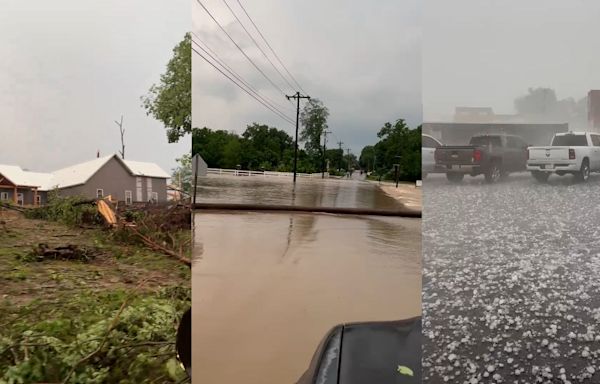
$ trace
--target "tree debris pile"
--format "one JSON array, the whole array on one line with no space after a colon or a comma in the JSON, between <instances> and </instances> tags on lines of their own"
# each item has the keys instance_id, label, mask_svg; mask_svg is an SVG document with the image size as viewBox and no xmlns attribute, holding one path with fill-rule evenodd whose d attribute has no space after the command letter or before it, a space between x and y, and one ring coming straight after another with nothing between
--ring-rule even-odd
<instances>
[{"instance_id":1,"label":"tree debris pile","mask_svg":"<svg viewBox=\"0 0 600 384\"><path fill-rule=\"evenodd\" d=\"M191 214L189 206L176 204L170 205L154 205L150 204L142 207L117 207L117 215L119 222L114 231L115 237L122 241L135 241L174 258L185 264L190 265L191 249Z\"/></svg>"}]
</instances>

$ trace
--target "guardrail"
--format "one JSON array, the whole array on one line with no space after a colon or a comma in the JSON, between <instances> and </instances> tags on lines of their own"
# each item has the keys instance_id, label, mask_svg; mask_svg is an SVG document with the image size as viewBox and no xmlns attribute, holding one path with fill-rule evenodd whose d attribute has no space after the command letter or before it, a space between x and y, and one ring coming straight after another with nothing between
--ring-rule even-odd
<instances>
[{"instance_id":1,"label":"guardrail","mask_svg":"<svg viewBox=\"0 0 600 384\"><path fill-rule=\"evenodd\" d=\"M274 177L294 177L292 172L261 171L238 170L236 169L229 169L207 168L207 174L220 175L243 176L251 176ZM308 178L321 178L323 173L296 173L297 177ZM325 178L329 178L329 173L325 171Z\"/></svg>"}]
</instances>

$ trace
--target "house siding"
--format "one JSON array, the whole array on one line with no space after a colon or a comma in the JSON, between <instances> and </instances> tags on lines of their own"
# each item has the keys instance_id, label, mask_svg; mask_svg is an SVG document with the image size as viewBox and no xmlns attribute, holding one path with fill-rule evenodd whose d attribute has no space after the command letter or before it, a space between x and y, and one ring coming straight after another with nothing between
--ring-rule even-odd
<instances>
[{"instance_id":1,"label":"house siding","mask_svg":"<svg viewBox=\"0 0 600 384\"><path fill-rule=\"evenodd\" d=\"M133 202L138 202L136 190L136 176L130 174L123 164L113 157L89 179L85 184L77 186L63 188L59 191L61 196L83 196L89 198L96 198L96 193L97 189L102 189L104 197L110 195L115 199L121 201L125 201L125 191L131 191ZM158 198L159 202L166 202L166 179L151 178L152 192L158 192ZM142 202L148 201L147 190L146 177L142 177Z\"/></svg>"},{"instance_id":2,"label":"house siding","mask_svg":"<svg viewBox=\"0 0 600 384\"><path fill-rule=\"evenodd\" d=\"M24 200L24 205L35 205L34 197L35 195L31 188L17 188L17 194L22 193ZM11 203L15 200L13 200L14 193L13 189L0 188L0 199L2 196L2 192L6 192L8 195L7 201ZM38 191L38 195L41 196L41 203L42 205L47 203L47 191Z\"/></svg>"}]
</instances>

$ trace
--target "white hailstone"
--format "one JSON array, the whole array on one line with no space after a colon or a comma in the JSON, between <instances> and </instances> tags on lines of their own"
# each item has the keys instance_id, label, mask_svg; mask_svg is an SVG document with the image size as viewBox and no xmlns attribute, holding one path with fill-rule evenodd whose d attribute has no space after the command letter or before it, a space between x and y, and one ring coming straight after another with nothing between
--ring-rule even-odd
<instances>
[{"instance_id":1,"label":"white hailstone","mask_svg":"<svg viewBox=\"0 0 600 384\"><path fill-rule=\"evenodd\" d=\"M594 374L595 372L595 368L593 366L589 366L585 369L591 374Z\"/></svg>"},{"instance_id":2,"label":"white hailstone","mask_svg":"<svg viewBox=\"0 0 600 384\"><path fill-rule=\"evenodd\" d=\"M456 355L452 353L452 354L449 355L448 358L449 361L454 361L457 357Z\"/></svg>"},{"instance_id":3,"label":"white hailstone","mask_svg":"<svg viewBox=\"0 0 600 384\"><path fill-rule=\"evenodd\" d=\"M583 349L581 356L582 354L582 357L586 358L590 356L589 350L585 349L584 351Z\"/></svg>"},{"instance_id":4,"label":"white hailstone","mask_svg":"<svg viewBox=\"0 0 600 384\"><path fill-rule=\"evenodd\" d=\"M575 333L574 332L570 332L568 336L569 338L574 339L577 337Z\"/></svg>"},{"instance_id":5,"label":"white hailstone","mask_svg":"<svg viewBox=\"0 0 600 384\"><path fill-rule=\"evenodd\" d=\"M502 377L500 374L496 373L493 377L494 380L498 382L501 381Z\"/></svg>"},{"instance_id":6,"label":"white hailstone","mask_svg":"<svg viewBox=\"0 0 600 384\"><path fill-rule=\"evenodd\" d=\"M533 355L532 354L528 354L527 357L527 359L532 359L533 357Z\"/></svg>"},{"instance_id":7,"label":"white hailstone","mask_svg":"<svg viewBox=\"0 0 600 384\"><path fill-rule=\"evenodd\" d=\"M508 364L512 364L514 360L513 358L508 358L507 361Z\"/></svg>"},{"instance_id":8,"label":"white hailstone","mask_svg":"<svg viewBox=\"0 0 600 384\"><path fill-rule=\"evenodd\" d=\"M547 339L543 339L541 343L542 346L547 346L549 343Z\"/></svg>"},{"instance_id":9,"label":"white hailstone","mask_svg":"<svg viewBox=\"0 0 600 384\"><path fill-rule=\"evenodd\" d=\"M495 366L493 365L488 365L487 367L487 371L491 373L492 372L495 370Z\"/></svg>"}]
</instances>

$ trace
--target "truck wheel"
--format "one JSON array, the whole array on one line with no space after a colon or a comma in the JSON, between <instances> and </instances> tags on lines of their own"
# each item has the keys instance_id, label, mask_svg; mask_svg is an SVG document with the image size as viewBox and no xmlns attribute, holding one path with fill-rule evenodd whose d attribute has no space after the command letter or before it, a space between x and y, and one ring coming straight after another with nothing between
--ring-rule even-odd
<instances>
[{"instance_id":1,"label":"truck wheel","mask_svg":"<svg viewBox=\"0 0 600 384\"><path fill-rule=\"evenodd\" d=\"M492 163L491 163L489 167L485 173L485 178L486 182L490 183L494 183L498 181L500 178L502 173L500 168L496 162Z\"/></svg>"},{"instance_id":2,"label":"truck wheel","mask_svg":"<svg viewBox=\"0 0 600 384\"><path fill-rule=\"evenodd\" d=\"M550 174L549 172L533 171L531 173L532 175L538 182L543 183L547 182L548 178L549 178Z\"/></svg>"},{"instance_id":3,"label":"truck wheel","mask_svg":"<svg viewBox=\"0 0 600 384\"><path fill-rule=\"evenodd\" d=\"M453 183L457 183L461 182L464 178L464 174L462 173L453 172L450 172L446 173L447 180Z\"/></svg>"},{"instance_id":4,"label":"truck wheel","mask_svg":"<svg viewBox=\"0 0 600 384\"><path fill-rule=\"evenodd\" d=\"M580 171L575 174L576 177L578 181L583 182L589 181L588 180L590 175L590 171L589 162L587 159L584 159L581 166Z\"/></svg>"}]
</instances>

